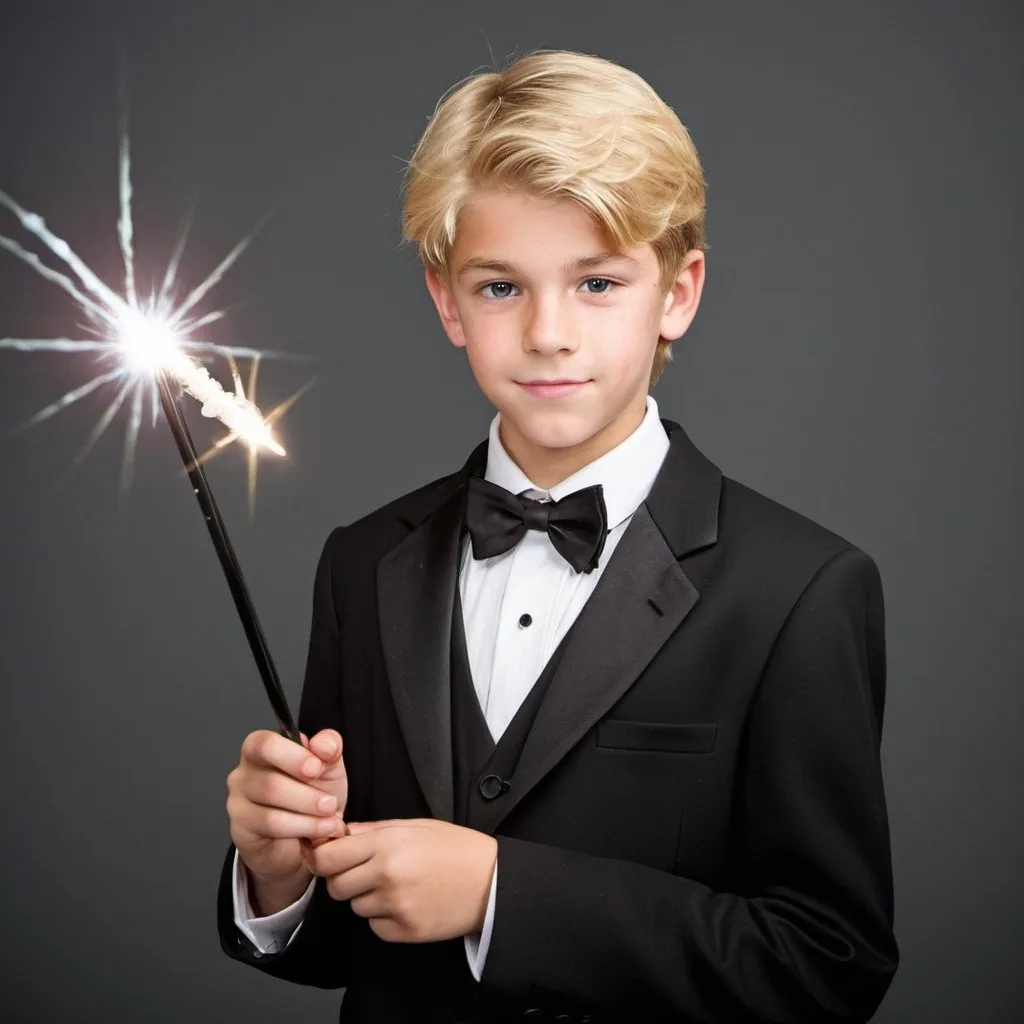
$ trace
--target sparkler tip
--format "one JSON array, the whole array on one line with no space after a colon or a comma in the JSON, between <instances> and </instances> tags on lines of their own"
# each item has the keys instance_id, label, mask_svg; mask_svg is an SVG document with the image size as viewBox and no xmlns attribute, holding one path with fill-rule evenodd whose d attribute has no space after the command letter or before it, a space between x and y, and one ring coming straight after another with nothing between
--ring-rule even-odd
<instances>
[{"instance_id":1,"label":"sparkler tip","mask_svg":"<svg viewBox=\"0 0 1024 1024\"><path fill-rule=\"evenodd\" d=\"M93 350L120 357L120 366L69 392L32 418L29 424L44 419L109 381L121 381L119 392L89 439L86 451L110 422L128 393L134 386L132 413L127 427L125 459L132 458L141 418L143 389L148 385L152 393L154 425L157 413L157 377L165 375L200 403L203 415L219 419L232 432L216 449L233 440L242 440L248 447L252 461L265 451L284 458L286 450L271 433L273 424L299 393L265 417L255 404L256 371L261 352L195 340L191 332L220 318L221 310L197 318L185 316L222 278L246 248L256 231L238 243L207 278L178 305L170 295L182 252L184 234L175 251L161 289L146 298L138 293L135 280L131 183L126 120L122 128L120 164L120 206L117 227L125 268L125 290L122 296L103 283L65 241L48 229L42 215L25 209L0 189L0 207L6 208L72 273L70 277L45 265L36 254L0 234L0 249L11 252L47 280L57 284L81 306L98 330L96 340L0 338L0 348L78 352ZM234 391L225 390L202 364L207 353L227 354L235 384ZM243 354L254 356L248 392L242 386L233 356ZM127 469L123 467L122 482L128 479Z\"/></svg>"}]
</instances>

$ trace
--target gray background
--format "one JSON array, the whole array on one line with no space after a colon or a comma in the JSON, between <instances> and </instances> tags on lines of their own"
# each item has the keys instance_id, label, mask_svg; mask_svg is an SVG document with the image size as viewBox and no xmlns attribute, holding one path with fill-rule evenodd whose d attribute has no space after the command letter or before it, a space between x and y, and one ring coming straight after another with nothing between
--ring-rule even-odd
<instances>
[{"instance_id":1,"label":"gray background","mask_svg":"<svg viewBox=\"0 0 1024 1024\"><path fill-rule=\"evenodd\" d=\"M206 307L239 303L214 337L317 356L318 382L284 421L288 461L263 463L255 522L246 515L244 457L234 448L208 468L293 706L297 708L315 561L327 531L461 464L492 416L463 357L443 336L412 248L399 247L399 183L403 165L442 92L464 76L534 47L571 48L615 59L644 75L690 128L710 179L708 276L700 311L654 395L722 470L841 533L876 557L885 583L890 671L884 741L902 965L876 1021L1019 1021L1021 1010L1021 566L1020 509L1022 19L1016 4L469 3L138 3L3 3L0 25L0 186L47 218L108 280L116 281L116 61L123 43L130 75L139 262L143 280L160 274L194 189L203 190L184 270L193 284L278 200L281 209ZM57 485L110 396L109 389L0 444L0 666L3 689L0 1017L12 1021L334 1020L340 993L301 989L248 970L220 953L214 919L216 880L228 838L224 782L247 731L274 725L218 565L165 425L143 427L133 488L117 498L124 413L69 482ZM0 352L0 427L11 428L92 373L92 357ZM73 334L81 316L67 297L0 253L0 337ZM266 409L303 384L309 366L265 363L260 399ZM204 445L222 434L192 411L191 424Z\"/></svg>"}]
</instances>

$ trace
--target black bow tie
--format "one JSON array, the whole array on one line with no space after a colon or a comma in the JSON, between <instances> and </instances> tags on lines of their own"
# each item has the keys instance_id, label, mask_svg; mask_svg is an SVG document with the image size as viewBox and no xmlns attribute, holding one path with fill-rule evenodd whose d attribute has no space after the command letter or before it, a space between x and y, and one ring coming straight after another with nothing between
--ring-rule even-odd
<instances>
[{"instance_id":1,"label":"black bow tie","mask_svg":"<svg viewBox=\"0 0 1024 1024\"><path fill-rule=\"evenodd\" d=\"M589 572L598 566L607 533L607 518L602 486L598 484L574 492L557 501L543 502L518 495L480 477L470 477L468 486L466 522L471 538L474 558L481 559L503 553L516 545L528 529L545 531L555 548L577 572Z\"/></svg>"}]
</instances>

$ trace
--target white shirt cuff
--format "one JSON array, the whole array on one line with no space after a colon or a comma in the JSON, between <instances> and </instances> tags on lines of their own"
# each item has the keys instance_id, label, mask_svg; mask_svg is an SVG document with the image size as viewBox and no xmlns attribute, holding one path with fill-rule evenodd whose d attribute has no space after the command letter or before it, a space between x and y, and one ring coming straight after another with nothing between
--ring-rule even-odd
<instances>
[{"instance_id":1,"label":"white shirt cuff","mask_svg":"<svg viewBox=\"0 0 1024 1024\"><path fill-rule=\"evenodd\" d=\"M306 891L292 904L274 914L261 917L255 917L248 895L247 876L236 849L234 857L233 874L234 924L258 950L257 955L276 953L286 948L294 938L301 926L306 908L312 897L316 879L312 879Z\"/></svg>"},{"instance_id":2,"label":"white shirt cuff","mask_svg":"<svg viewBox=\"0 0 1024 1024\"><path fill-rule=\"evenodd\" d=\"M496 893L497 864L496 860L492 878L487 908L485 914L485 919L480 933L468 933L464 938L465 948L470 969L476 981L480 983L492 932Z\"/></svg>"}]
</instances>

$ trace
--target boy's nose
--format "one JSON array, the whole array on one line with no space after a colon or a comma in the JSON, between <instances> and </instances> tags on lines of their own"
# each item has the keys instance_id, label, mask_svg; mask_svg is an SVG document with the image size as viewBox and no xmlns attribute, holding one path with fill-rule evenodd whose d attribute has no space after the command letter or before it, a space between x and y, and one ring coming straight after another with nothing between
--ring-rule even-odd
<instances>
[{"instance_id":1,"label":"boy's nose","mask_svg":"<svg viewBox=\"0 0 1024 1024\"><path fill-rule=\"evenodd\" d=\"M535 299L531 306L526 327L526 343L536 351L550 353L564 349L573 350L577 345L572 341L573 331L570 316L558 296L546 295Z\"/></svg>"},{"instance_id":2,"label":"boy's nose","mask_svg":"<svg viewBox=\"0 0 1024 1024\"><path fill-rule=\"evenodd\" d=\"M534 321L527 330L524 340L524 346L529 350L542 354L554 354L560 351L575 351L578 346L578 342L575 338L575 333L568 324L558 322L553 319L542 322Z\"/></svg>"}]
</instances>

